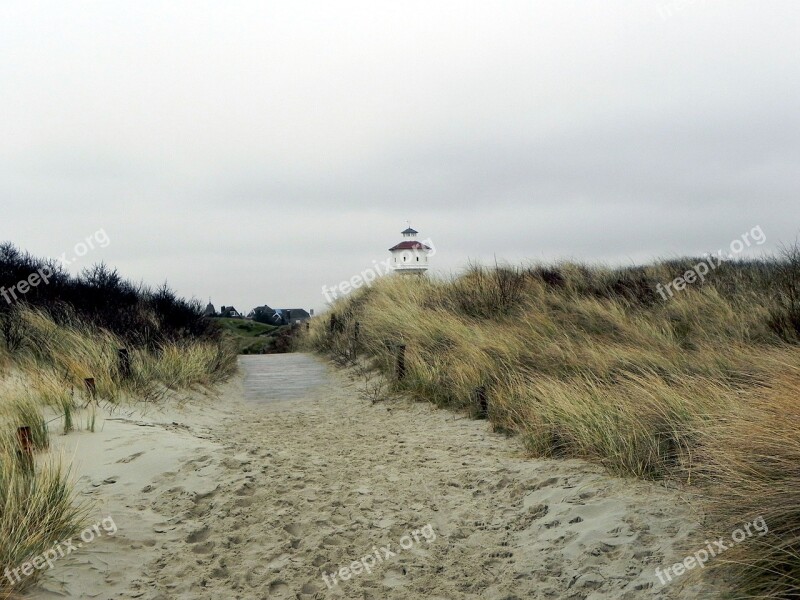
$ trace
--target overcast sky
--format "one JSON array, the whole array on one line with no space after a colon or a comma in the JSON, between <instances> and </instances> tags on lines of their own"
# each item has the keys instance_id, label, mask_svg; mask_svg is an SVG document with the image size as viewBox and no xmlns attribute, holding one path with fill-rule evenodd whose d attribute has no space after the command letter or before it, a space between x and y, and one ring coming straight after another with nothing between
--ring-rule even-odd
<instances>
[{"instance_id":1,"label":"overcast sky","mask_svg":"<svg viewBox=\"0 0 800 600\"><path fill-rule=\"evenodd\" d=\"M75 244L102 229L111 241L71 263L72 272L102 259L132 279L157 284L166 280L182 294L246 310L256 306L324 308L321 285L333 286L386 258L408 222L436 244L436 271L455 272L471 259L540 260L572 259L624 263L717 250L759 225L768 239L756 254L795 238L800 228L800 7L798 0L688 0L318 1L20 1L0 2L0 236L36 254L72 258Z\"/></svg>"}]
</instances>

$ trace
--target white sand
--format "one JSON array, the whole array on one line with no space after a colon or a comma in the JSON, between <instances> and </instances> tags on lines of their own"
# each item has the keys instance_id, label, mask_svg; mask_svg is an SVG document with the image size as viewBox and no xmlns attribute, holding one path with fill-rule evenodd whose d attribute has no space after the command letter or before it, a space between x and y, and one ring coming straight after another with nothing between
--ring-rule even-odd
<instances>
[{"instance_id":1,"label":"white sand","mask_svg":"<svg viewBox=\"0 0 800 600\"><path fill-rule=\"evenodd\" d=\"M653 571L684 558L679 548L697 528L697 518L685 496L648 483L609 477L599 468L580 461L527 460L517 441L490 432L488 424L425 405L397 401L373 406L358 397L359 384L332 370L328 382L299 400L257 405L243 403L240 379L226 386L218 398L198 396L182 407L173 402L148 414L113 414L99 433L72 433L57 440L73 459L80 492L96 500L95 520L111 514L119 530L114 537L104 535L59 562L29 594L31 598L252 599L277 598L429 599L616 598L716 597L708 590L679 590L675 584L661 586ZM335 572L387 545L396 555L328 589L321 574ZM402 551L399 541L416 529L419 541ZM429 523L437 537L428 542L420 530Z\"/></svg>"}]
</instances>

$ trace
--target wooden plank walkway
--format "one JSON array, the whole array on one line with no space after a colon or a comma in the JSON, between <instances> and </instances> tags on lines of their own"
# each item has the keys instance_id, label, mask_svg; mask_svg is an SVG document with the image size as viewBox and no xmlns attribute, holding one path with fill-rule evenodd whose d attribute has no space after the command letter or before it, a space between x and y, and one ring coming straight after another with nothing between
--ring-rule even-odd
<instances>
[{"instance_id":1,"label":"wooden plank walkway","mask_svg":"<svg viewBox=\"0 0 800 600\"><path fill-rule=\"evenodd\" d=\"M243 387L245 398L248 402L261 403L300 399L307 395L310 390L325 384L328 380L327 369L323 362L312 355L301 353L290 354L244 355L239 357L239 363L245 374Z\"/></svg>"}]
</instances>

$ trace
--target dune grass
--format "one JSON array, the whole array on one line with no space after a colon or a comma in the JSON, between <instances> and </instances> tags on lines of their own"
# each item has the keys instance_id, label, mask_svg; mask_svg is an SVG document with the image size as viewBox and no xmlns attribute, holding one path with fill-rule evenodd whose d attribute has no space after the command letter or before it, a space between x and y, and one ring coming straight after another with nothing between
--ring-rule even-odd
<instances>
[{"instance_id":1,"label":"dune grass","mask_svg":"<svg viewBox=\"0 0 800 600\"><path fill-rule=\"evenodd\" d=\"M661 295L658 287L686 271L700 259L673 260L644 267L616 269L569 264L487 268L473 265L463 275L443 281L424 277L388 277L333 304L334 321L316 318L303 343L347 363L352 359L358 322L357 354L366 356L393 378L398 344L405 345L405 377L392 385L420 399L476 413L476 388L485 389L494 428L521 436L534 456L585 458L603 464L613 473L692 486L707 499L708 532L728 534L743 523L763 515L772 532L757 542L743 544L713 564L735 580L743 597L797 598L800 563L800 510L793 501L800 492L800 313L796 292L800 287L800 255L791 249L780 259L724 263L705 279L670 297Z\"/></svg>"},{"instance_id":2,"label":"dune grass","mask_svg":"<svg viewBox=\"0 0 800 600\"><path fill-rule=\"evenodd\" d=\"M0 575L7 568L13 569L80 530L88 507L73 496L68 466L46 453L52 435L66 434L75 429L93 430L92 411L99 403L113 404L156 400L168 389L185 389L212 385L229 377L236 370L236 348L225 339L186 338L176 341L166 339L154 347L143 346L131 348L131 373L121 373L117 349L130 346L130 342L105 329L97 327L73 315L67 320L62 313L58 323L45 310L18 306L13 315L18 338L13 345L0 344ZM33 465L20 454L17 429L30 427L35 455ZM0 598L8 597L34 582L38 572L14 586L5 577L0 577ZM81 409L89 407L85 421L77 422ZM94 378L95 388L91 391L84 382L88 378Z\"/></svg>"},{"instance_id":3,"label":"dune grass","mask_svg":"<svg viewBox=\"0 0 800 600\"><path fill-rule=\"evenodd\" d=\"M165 284L155 289L129 282L105 264L94 265L74 277L53 260L38 259L8 243L0 243L0 287L9 289L33 273L48 273L46 284L37 286L13 303L0 302L0 526L0 574L49 548L54 540L79 528L85 507L73 499L66 466L46 454L52 436L84 428L93 432L95 410L102 404L114 405L124 402L156 401L168 390L212 385L230 376L236 370L236 348L213 321L203 318L199 301L180 298ZM35 457L20 452L19 427L27 427ZM22 585L13 585L0 575L0 597L16 593L35 578L26 579ZM120 363L119 349L127 349L131 364Z\"/></svg>"},{"instance_id":4,"label":"dune grass","mask_svg":"<svg viewBox=\"0 0 800 600\"><path fill-rule=\"evenodd\" d=\"M20 581L18 585L12 585L5 574L6 567L12 572L25 562L51 548L58 542L68 539L77 534L88 515L87 505L76 501L69 482L69 471L58 459L48 458L39 460L35 470L31 470L7 449L0 451L0 564L3 568L3 580L0 584L0 598L8 598L34 581L38 572Z\"/></svg>"}]
</instances>

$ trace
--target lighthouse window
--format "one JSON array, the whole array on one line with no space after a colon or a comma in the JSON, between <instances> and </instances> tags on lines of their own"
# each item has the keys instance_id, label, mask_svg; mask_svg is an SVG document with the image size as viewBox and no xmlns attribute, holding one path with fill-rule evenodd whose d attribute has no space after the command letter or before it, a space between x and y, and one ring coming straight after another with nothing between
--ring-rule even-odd
<instances>
[{"instance_id":1,"label":"lighthouse window","mask_svg":"<svg viewBox=\"0 0 800 600\"><path fill-rule=\"evenodd\" d=\"M419 257L416 257L416 261L419 262Z\"/></svg>"}]
</instances>

